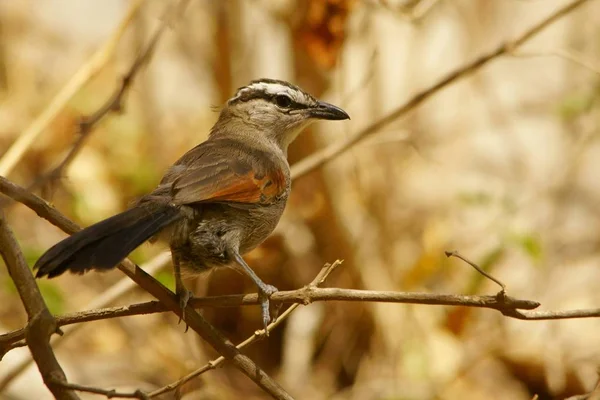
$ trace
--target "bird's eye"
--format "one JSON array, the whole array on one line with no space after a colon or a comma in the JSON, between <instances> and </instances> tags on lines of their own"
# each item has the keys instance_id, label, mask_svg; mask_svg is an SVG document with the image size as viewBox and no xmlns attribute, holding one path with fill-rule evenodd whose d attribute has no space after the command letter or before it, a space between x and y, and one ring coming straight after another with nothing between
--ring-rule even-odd
<instances>
[{"instance_id":1,"label":"bird's eye","mask_svg":"<svg viewBox=\"0 0 600 400\"><path fill-rule=\"evenodd\" d=\"M288 96L284 95L279 95L275 96L275 103L280 107L285 108L289 107L292 103L292 101Z\"/></svg>"}]
</instances>

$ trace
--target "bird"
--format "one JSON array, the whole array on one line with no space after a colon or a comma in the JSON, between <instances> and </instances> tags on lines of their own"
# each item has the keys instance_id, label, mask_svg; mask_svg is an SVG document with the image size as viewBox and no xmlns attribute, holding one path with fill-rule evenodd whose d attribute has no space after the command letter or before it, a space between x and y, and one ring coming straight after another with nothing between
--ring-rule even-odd
<instances>
[{"instance_id":1,"label":"bird","mask_svg":"<svg viewBox=\"0 0 600 400\"><path fill-rule=\"evenodd\" d=\"M290 167L287 158L288 147L304 129L317 120L346 120L351 118L344 110L334 105L317 99L297 86L282 80L264 78L251 81L247 86L241 87L224 105L206 140L188 151L171 166L153 191L141 197L128 209L77 232L52 246L35 263L36 277L54 278L66 272L82 274L91 270L104 271L114 268L135 249L147 241L165 240L170 246L175 282L175 291L183 310L193 295L182 282L182 268L188 273L195 274L222 267L231 267L247 275L258 288L264 330L270 322L269 297L277 291L276 287L263 282L245 261L243 255L254 249L270 235L278 223L283 212L291 189Z\"/></svg>"}]
</instances>

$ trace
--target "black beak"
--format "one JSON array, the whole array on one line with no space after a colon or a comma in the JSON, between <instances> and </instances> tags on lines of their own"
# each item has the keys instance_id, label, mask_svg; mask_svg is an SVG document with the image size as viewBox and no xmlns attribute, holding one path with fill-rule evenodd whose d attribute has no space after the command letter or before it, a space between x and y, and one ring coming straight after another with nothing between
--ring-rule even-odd
<instances>
[{"instance_id":1,"label":"black beak","mask_svg":"<svg viewBox=\"0 0 600 400\"><path fill-rule=\"evenodd\" d=\"M345 111L340 108L336 106L319 100L316 107L309 109L309 114L312 118L330 120L341 120L350 119L350 117Z\"/></svg>"}]
</instances>

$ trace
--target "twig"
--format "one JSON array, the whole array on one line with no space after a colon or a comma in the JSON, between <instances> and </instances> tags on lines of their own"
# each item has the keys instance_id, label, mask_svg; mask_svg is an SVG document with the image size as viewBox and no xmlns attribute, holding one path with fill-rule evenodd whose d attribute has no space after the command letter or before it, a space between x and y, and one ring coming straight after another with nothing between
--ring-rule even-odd
<instances>
[{"instance_id":1,"label":"twig","mask_svg":"<svg viewBox=\"0 0 600 400\"><path fill-rule=\"evenodd\" d=\"M141 287L156 298L175 314L183 318L187 325L196 332L218 352L233 363L237 368L273 397L279 399L292 399L292 397L268 375L257 366L251 359L244 355L225 337L202 317L189 303L183 311L180 307L179 301L176 295L128 259L126 259L117 266L120 270L137 283ZM42 199L0 176L0 191L9 196L16 192L19 201L31 208L39 215L66 232L71 233L80 229L76 224L69 220L57 210L50 206Z\"/></svg>"},{"instance_id":2,"label":"twig","mask_svg":"<svg viewBox=\"0 0 600 400\"><path fill-rule=\"evenodd\" d=\"M591 61L586 59L581 53L571 49L561 49L559 48L546 51L539 51L535 52L531 51L526 52L518 51L511 54L514 57L545 57L552 56L561 58L567 60L584 68L596 74L600 75L600 65Z\"/></svg>"},{"instance_id":3,"label":"twig","mask_svg":"<svg viewBox=\"0 0 600 400\"><path fill-rule=\"evenodd\" d=\"M552 320L571 319L594 318L600 317L600 307L595 309L583 309L575 310L553 311L531 311L523 312L515 309L513 310L506 309L500 311L506 316L521 320Z\"/></svg>"},{"instance_id":4,"label":"twig","mask_svg":"<svg viewBox=\"0 0 600 400\"><path fill-rule=\"evenodd\" d=\"M403 105L383 118L348 137L320 150L298 162L292 168L292 178L298 178L318 168L342 154L359 142L389 125L415 108L441 90L460 79L472 74L491 61L503 55L513 53L515 49L521 46L550 25L590 0L576 0L562 7L547 17L525 31L514 39L501 44L493 50L483 54L471 62L467 63L451 72L427 89L421 91L415 95Z\"/></svg>"},{"instance_id":5,"label":"twig","mask_svg":"<svg viewBox=\"0 0 600 400\"><path fill-rule=\"evenodd\" d=\"M74 159L82 148L93 129L95 125L112 112L120 113L123 109L123 100L130 88L136 76L143 66L147 65L150 61L153 55L159 41L167 27L173 21L174 17L181 14L189 2L189 0L181 1L172 11L170 7L166 12L162 22L153 35L145 49L140 52L119 85L99 109L89 116L83 117L79 124L79 134L77 139L70 150L62 161L54 168L27 188L30 191L47 183L52 184L55 180L60 179L63 172Z\"/></svg>"},{"instance_id":6,"label":"twig","mask_svg":"<svg viewBox=\"0 0 600 400\"><path fill-rule=\"evenodd\" d=\"M10 275L17 289L28 316L27 328L25 333L27 344L42 376L45 384L52 393L56 399L74 400L79 398L73 391L55 384L56 381L66 382L66 377L54 354L49 342L50 336L59 330L53 317L48 310L17 242L6 222L3 211L0 209L0 252Z\"/></svg>"},{"instance_id":7,"label":"twig","mask_svg":"<svg viewBox=\"0 0 600 400\"><path fill-rule=\"evenodd\" d=\"M25 339L21 339L16 341L12 341L10 337L4 338L0 337L0 361L2 360L3 356L11 350L18 348L27 346ZM24 336L25 328L14 331L9 334L15 335ZM32 359L28 357L28 365Z\"/></svg>"},{"instance_id":8,"label":"twig","mask_svg":"<svg viewBox=\"0 0 600 400\"><path fill-rule=\"evenodd\" d=\"M475 263L463 256L457 251L445 251L445 255L448 257L454 257L459 259L468 264L478 271L482 275L491 280L500 286L503 292L507 291L506 290L506 285L499 280L488 273L481 268Z\"/></svg>"},{"instance_id":9,"label":"twig","mask_svg":"<svg viewBox=\"0 0 600 400\"><path fill-rule=\"evenodd\" d=\"M81 385L71 383L59 382L55 383L65 388L81 392L91 393L95 394L102 395L109 399L116 398L130 398L144 400L148 400L149 396L140 390L135 390L137 391L127 393L125 392L118 392L114 389L110 390Z\"/></svg>"},{"instance_id":10,"label":"twig","mask_svg":"<svg viewBox=\"0 0 600 400\"><path fill-rule=\"evenodd\" d=\"M148 397L152 398L170 391L178 389L184 384L202 374L210 370L215 369L226 360L222 357L212 360L202 367L172 383L156 390L150 393ZM332 264L326 264L307 287L316 287L322 284L327 278L343 261L337 260ZM297 303L292 305L274 321L267 326L267 331L270 332L285 320L300 304ZM244 348L265 336L265 329L257 331L251 336L236 346L240 350Z\"/></svg>"},{"instance_id":11,"label":"twig","mask_svg":"<svg viewBox=\"0 0 600 400\"><path fill-rule=\"evenodd\" d=\"M114 33L100 49L75 73L69 81L56 95L46 108L29 126L19 137L0 160L0 175L4 176L8 176L14 167L23 156L28 149L65 106L71 98L77 92L102 69L113 56L118 43L142 4L144 0L136 0L131 3L127 13Z\"/></svg>"}]
</instances>

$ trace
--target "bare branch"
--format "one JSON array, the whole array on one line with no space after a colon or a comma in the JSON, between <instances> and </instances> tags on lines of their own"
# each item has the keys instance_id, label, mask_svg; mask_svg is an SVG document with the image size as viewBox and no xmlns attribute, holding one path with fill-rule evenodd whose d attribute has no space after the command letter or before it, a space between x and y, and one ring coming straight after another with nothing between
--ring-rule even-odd
<instances>
[{"instance_id":1,"label":"bare branch","mask_svg":"<svg viewBox=\"0 0 600 400\"><path fill-rule=\"evenodd\" d=\"M345 139L335 143L301 160L292 167L292 178L296 179L320 167L339 156L364 139L378 132L417 107L438 92L459 80L475 72L493 60L503 55L512 54L516 48L520 47L540 32L558 20L590 0L576 0L562 7L547 17L525 31L512 40L502 43L494 49L481 55L473 61L467 63L451 72L430 87L416 94L403 105L391 113Z\"/></svg>"},{"instance_id":2,"label":"bare branch","mask_svg":"<svg viewBox=\"0 0 600 400\"><path fill-rule=\"evenodd\" d=\"M173 21L175 17L181 15L189 2L189 0L181 0L176 7L169 7L165 14L162 22L153 35L145 49L140 52L126 74L121 80L121 82L101 107L91 115L82 118L79 124L79 135L71 149L60 163L48 173L41 177L27 189L31 191L47 183L51 184L55 181L61 178L63 172L75 158L84 145L87 139L97 124L112 112L119 113L123 111L123 101L125 96L131 87L139 71L150 62L159 41L166 29Z\"/></svg>"},{"instance_id":3,"label":"bare branch","mask_svg":"<svg viewBox=\"0 0 600 400\"><path fill-rule=\"evenodd\" d=\"M496 309L508 314L508 310L516 309L531 310L539 306L539 302L511 298L513 297L439 294L411 292L383 291L330 288L312 288L311 286L289 291L280 291L273 294L270 300L275 304L309 304L313 302L328 301L345 301L378 302L458 306ZM125 306L96 309L57 316L56 321L59 326L130 316L166 312L170 309L157 300ZM259 304L258 294L254 294L201 297L190 298L190 303L194 308L213 307L234 307L255 305ZM0 336L0 345L7 346L20 340L24 337L24 330L20 329ZM591 315L580 315L586 317L600 316L600 311L591 310ZM565 317L562 318L574 318L574 316Z\"/></svg>"},{"instance_id":4,"label":"bare branch","mask_svg":"<svg viewBox=\"0 0 600 400\"><path fill-rule=\"evenodd\" d=\"M529 51L525 52L519 51L510 54L514 57L558 57L564 59L582 67L596 74L600 75L600 65L590 60L586 59L584 55L572 49L562 49L558 48L544 51Z\"/></svg>"},{"instance_id":5,"label":"bare branch","mask_svg":"<svg viewBox=\"0 0 600 400\"><path fill-rule=\"evenodd\" d=\"M271 297L271 301L275 304L285 304L306 305L313 302L326 301L345 301L378 302L460 306L496 309L508 316L512 316L512 310L530 310L538 307L540 303L529 300L515 299L506 295L502 292L494 296L459 295L388 291L361 290L333 288L317 288L322 280L318 275L311 284L297 290L276 292ZM139 315L170 311L165 305L155 301L151 301L127 306L90 310L56 317L59 326L135 315ZM209 307L235 307L259 304L258 294L254 294L201 297L190 299L190 303L194 308ZM13 343L23 338L23 331L19 330L0 336L0 343L8 344ZM339 262L332 264L334 268Z\"/></svg>"},{"instance_id":6,"label":"bare branch","mask_svg":"<svg viewBox=\"0 0 600 400\"><path fill-rule=\"evenodd\" d=\"M457 251L445 251L445 255L448 257L454 257L459 259L471 266L475 269L482 275L500 286L503 292L507 291L506 290L506 285L485 271L475 263L463 256Z\"/></svg>"},{"instance_id":7,"label":"bare branch","mask_svg":"<svg viewBox=\"0 0 600 400\"><path fill-rule=\"evenodd\" d=\"M54 119L76 93L103 68L112 57L121 38L142 4L144 0L135 0L130 5L128 12L114 33L100 49L75 73L71 79L56 95L46 108L17 139L0 160L0 175L4 176L8 176L14 167L19 161L31 145Z\"/></svg>"},{"instance_id":8,"label":"bare branch","mask_svg":"<svg viewBox=\"0 0 600 400\"><path fill-rule=\"evenodd\" d=\"M71 383L61 382L57 382L57 384L65 388L77 391L102 395L109 399L118 398L130 398L144 400L148 400L149 396L140 390L128 393L124 392L117 392L115 389L109 390L87 386L80 385Z\"/></svg>"},{"instance_id":9,"label":"bare branch","mask_svg":"<svg viewBox=\"0 0 600 400\"><path fill-rule=\"evenodd\" d=\"M532 310L538 307L539 303L531 300L515 299L511 297L485 296L439 294L408 292L360 290L335 288L312 289L307 292L305 288L295 290L278 292L272 296L273 303L288 304L302 304L323 301L355 301L437 305L485 308L495 309L500 311L506 316L522 320L549 320L587 318L600 318L600 308L557 311L530 311L524 312L518 310ZM166 312L170 310L157 300L125 306L96 309L57 316L56 323L60 327L87 322L138 315ZM254 294L205 297L197 297L190 300L194 308L213 307L234 307L255 305L259 304L258 295ZM9 350L26 344L18 342L24 339L25 329L20 329L0 336L0 348Z\"/></svg>"},{"instance_id":10,"label":"bare branch","mask_svg":"<svg viewBox=\"0 0 600 400\"><path fill-rule=\"evenodd\" d=\"M57 399L73 400L79 398L73 391L55 384L57 382L66 382L66 377L54 354L49 342L50 336L59 330L53 317L48 310L17 242L6 222L3 211L0 209L0 251L8 270L9 274L14 282L22 302L25 307L28 317L28 322L25 334L27 344L37 365L44 382L48 388Z\"/></svg>"}]
</instances>

